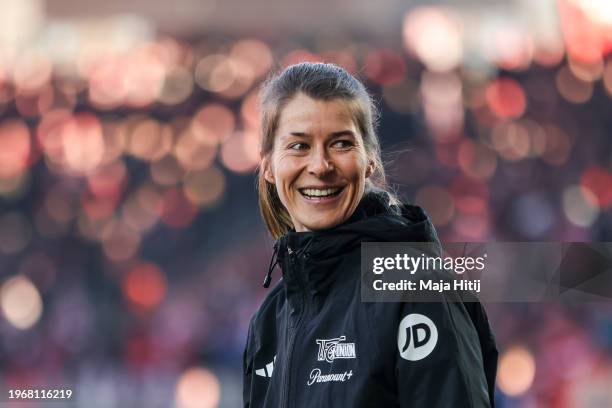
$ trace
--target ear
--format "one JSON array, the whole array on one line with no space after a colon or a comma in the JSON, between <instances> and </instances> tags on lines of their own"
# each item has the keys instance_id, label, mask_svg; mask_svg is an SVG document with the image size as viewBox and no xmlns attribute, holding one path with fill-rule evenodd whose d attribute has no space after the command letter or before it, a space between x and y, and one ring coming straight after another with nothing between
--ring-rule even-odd
<instances>
[{"instance_id":1,"label":"ear","mask_svg":"<svg viewBox=\"0 0 612 408\"><path fill-rule=\"evenodd\" d=\"M262 169L265 180L272 184L275 184L275 181L273 173L271 167L269 156L268 156L263 159L262 160Z\"/></svg>"},{"instance_id":2,"label":"ear","mask_svg":"<svg viewBox=\"0 0 612 408\"><path fill-rule=\"evenodd\" d=\"M366 169L365 178L368 178L373 174L374 170L374 162L371 160L369 160L368 164Z\"/></svg>"}]
</instances>

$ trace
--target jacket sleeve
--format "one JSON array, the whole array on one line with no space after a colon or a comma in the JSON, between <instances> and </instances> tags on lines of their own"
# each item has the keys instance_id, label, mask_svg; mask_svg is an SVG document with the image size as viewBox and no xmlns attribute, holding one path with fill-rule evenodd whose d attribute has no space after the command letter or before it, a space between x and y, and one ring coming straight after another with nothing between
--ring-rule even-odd
<instances>
[{"instance_id":1,"label":"jacket sleeve","mask_svg":"<svg viewBox=\"0 0 612 408\"><path fill-rule=\"evenodd\" d=\"M406 303L402 304L397 334L396 366L395 366L400 407L478 407L493 407L493 396L489 394L494 387L489 387L479 333L465 304L459 301L451 302L445 299L438 302ZM492 376L494 382L495 371Z\"/></svg>"},{"instance_id":2,"label":"jacket sleeve","mask_svg":"<svg viewBox=\"0 0 612 408\"><path fill-rule=\"evenodd\" d=\"M491 406L494 407L494 401L495 383L497 371L498 359L498 352L494 336L491 328L484 308L481 303L476 301L464 304L477 331L479 338L483 360L483 367L485 372Z\"/></svg>"}]
</instances>

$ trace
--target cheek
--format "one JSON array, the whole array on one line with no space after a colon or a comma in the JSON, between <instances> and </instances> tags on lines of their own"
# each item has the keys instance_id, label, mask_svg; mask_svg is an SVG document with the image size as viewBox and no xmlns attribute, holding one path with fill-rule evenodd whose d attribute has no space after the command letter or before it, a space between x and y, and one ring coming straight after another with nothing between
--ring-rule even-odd
<instances>
[{"instance_id":1,"label":"cheek","mask_svg":"<svg viewBox=\"0 0 612 408\"><path fill-rule=\"evenodd\" d=\"M343 167L345 170L345 174L351 179L356 182L365 182L365 175L367 167L367 162L360 154L358 157L354 157L346 161Z\"/></svg>"},{"instance_id":2,"label":"cheek","mask_svg":"<svg viewBox=\"0 0 612 408\"><path fill-rule=\"evenodd\" d=\"M275 159L274 165L274 172L276 184L279 189L283 189L288 187L295 179L299 173L300 166L298 161L294 157L286 156L280 156Z\"/></svg>"}]
</instances>

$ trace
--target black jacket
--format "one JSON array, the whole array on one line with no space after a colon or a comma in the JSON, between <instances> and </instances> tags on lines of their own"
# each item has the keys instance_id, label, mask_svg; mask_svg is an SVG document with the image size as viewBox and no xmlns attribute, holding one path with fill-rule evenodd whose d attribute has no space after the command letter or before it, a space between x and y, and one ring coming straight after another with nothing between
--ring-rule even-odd
<instances>
[{"instance_id":1,"label":"black jacket","mask_svg":"<svg viewBox=\"0 0 612 408\"><path fill-rule=\"evenodd\" d=\"M360 243L366 241L438 242L435 230L425 213L418 207L407 205L401 207L389 206L386 193L370 193L365 195L354 214L341 225L324 231L304 232L291 231L277 240L274 251L284 276L271 291L260 308L251 320L244 357L244 406L276 408L329 407L337 408L388 407L492 407L497 361L497 350L484 310L478 302L446 302L442 296L440 303L366 303L360 301Z\"/></svg>"}]
</instances>

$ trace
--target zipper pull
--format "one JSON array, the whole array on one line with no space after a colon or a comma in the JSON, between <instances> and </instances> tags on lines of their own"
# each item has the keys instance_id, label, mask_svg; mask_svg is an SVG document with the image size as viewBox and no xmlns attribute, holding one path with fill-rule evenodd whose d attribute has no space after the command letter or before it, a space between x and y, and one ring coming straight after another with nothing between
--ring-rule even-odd
<instances>
[{"instance_id":1,"label":"zipper pull","mask_svg":"<svg viewBox=\"0 0 612 408\"><path fill-rule=\"evenodd\" d=\"M295 251L289 247L287 247L287 252L290 260L293 264L296 261L297 255L296 251Z\"/></svg>"}]
</instances>

